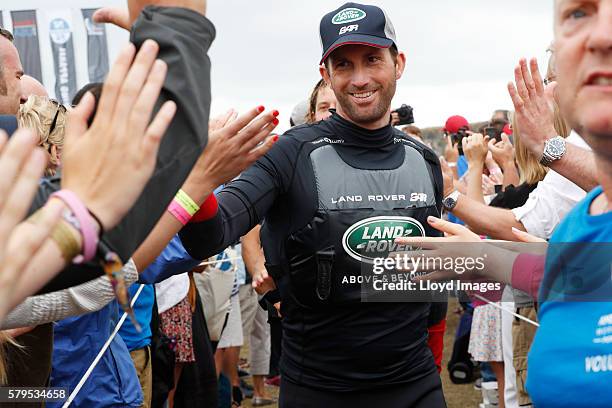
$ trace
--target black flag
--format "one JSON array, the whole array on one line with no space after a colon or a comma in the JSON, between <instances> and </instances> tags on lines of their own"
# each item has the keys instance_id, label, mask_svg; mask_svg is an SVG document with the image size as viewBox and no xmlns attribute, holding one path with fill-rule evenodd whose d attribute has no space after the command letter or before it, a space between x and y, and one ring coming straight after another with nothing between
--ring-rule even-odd
<instances>
[{"instance_id":1,"label":"black flag","mask_svg":"<svg viewBox=\"0 0 612 408\"><path fill-rule=\"evenodd\" d=\"M109 63L107 41L105 26L102 24L97 24L93 22L92 15L98 9L82 9L82 13L87 34L88 54L88 64L89 82L103 82L104 79L109 69Z\"/></svg>"},{"instance_id":2,"label":"black flag","mask_svg":"<svg viewBox=\"0 0 612 408\"><path fill-rule=\"evenodd\" d=\"M19 51L20 57L25 73L33 77L42 83L42 76L40 50L38 38L38 33L36 15L36 10L27 10L23 11L12 11L11 14L13 25L14 44Z\"/></svg>"}]
</instances>

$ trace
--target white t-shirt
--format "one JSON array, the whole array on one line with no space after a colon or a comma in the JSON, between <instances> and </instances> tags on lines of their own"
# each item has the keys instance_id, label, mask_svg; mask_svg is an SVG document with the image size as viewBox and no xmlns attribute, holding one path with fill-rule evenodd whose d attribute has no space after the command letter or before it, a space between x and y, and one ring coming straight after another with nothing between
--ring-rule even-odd
<instances>
[{"instance_id":1,"label":"white t-shirt","mask_svg":"<svg viewBox=\"0 0 612 408\"><path fill-rule=\"evenodd\" d=\"M517 221L521 222L528 233L544 239L549 239L555 228L574 206L586 196L586 192L578 186L553 170L549 170L545 177L532 192L524 205L512 210ZM566 140L567 142L590 151L592 150L578 134L572 131Z\"/></svg>"}]
</instances>

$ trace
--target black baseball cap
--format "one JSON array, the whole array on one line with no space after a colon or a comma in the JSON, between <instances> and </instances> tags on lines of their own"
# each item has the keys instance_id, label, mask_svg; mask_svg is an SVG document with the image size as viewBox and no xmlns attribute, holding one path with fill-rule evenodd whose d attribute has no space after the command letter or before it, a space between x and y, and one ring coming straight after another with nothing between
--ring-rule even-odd
<instances>
[{"instance_id":1,"label":"black baseball cap","mask_svg":"<svg viewBox=\"0 0 612 408\"><path fill-rule=\"evenodd\" d=\"M381 48L390 48L393 44L397 46L395 30L391 21L383 10L376 6L353 3L347 3L337 9L325 15L320 22L320 37L323 51L321 65L335 49L343 45L352 44L358 44Z\"/></svg>"},{"instance_id":2,"label":"black baseball cap","mask_svg":"<svg viewBox=\"0 0 612 408\"><path fill-rule=\"evenodd\" d=\"M8 135L10 137L17 130L18 126L17 118L15 116L11 115L0 115L0 129L4 130Z\"/></svg>"}]
</instances>

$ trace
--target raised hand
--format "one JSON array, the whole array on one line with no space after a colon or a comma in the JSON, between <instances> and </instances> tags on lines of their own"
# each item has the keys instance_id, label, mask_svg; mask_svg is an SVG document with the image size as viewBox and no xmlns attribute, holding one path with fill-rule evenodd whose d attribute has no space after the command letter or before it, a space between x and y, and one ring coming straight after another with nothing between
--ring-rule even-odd
<instances>
[{"instance_id":1,"label":"raised hand","mask_svg":"<svg viewBox=\"0 0 612 408\"><path fill-rule=\"evenodd\" d=\"M199 191L212 191L217 187L233 179L269 151L277 140L278 136L270 134L279 123L277 117L280 113L276 110L263 114L265 108L261 106L253 109L231 120L236 115L231 111L225 114L225 118L214 120L212 127L219 127L209 134L209 141L205 150L196 164L197 171L192 171L186 183L185 188L189 189L187 183L194 183L198 185Z\"/></svg>"},{"instance_id":2,"label":"raised hand","mask_svg":"<svg viewBox=\"0 0 612 408\"><path fill-rule=\"evenodd\" d=\"M515 157L514 148L508 137L505 133L502 133L502 140L498 142L494 139L489 140L488 147L491 153L494 160L498 163L501 168L505 168L510 165L514 166L514 159Z\"/></svg>"},{"instance_id":3,"label":"raised hand","mask_svg":"<svg viewBox=\"0 0 612 408\"><path fill-rule=\"evenodd\" d=\"M449 134L445 137L447 142L444 151L444 157L448 163L456 163L458 159L459 155L457 146L453 145L452 138Z\"/></svg>"},{"instance_id":4,"label":"raised hand","mask_svg":"<svg viewBox=\"0 0 612 408\"><path fill-rule=\"evenodd\" d=\"M516 123L521 133L521 138L528 150L532 152L538 159L543 154L545 141L557 135L554 126L554 116L550 102L545 95L543 82L539 72L537 60L532 58L528 68L526 59L521 59L514 72L516 85L511 82L508 85L508 90L514 106Z\"/></svg>"},{"instance_id":5,"label":"raised hand","mask_svg":"<svg viewBox=\"0 0 612 408\"><path fill-rule=\"evenodd\" d=\"M189 9L204 15L206 14L206 0L128 0L128 8L112 7L105 7L96 11L93 16L94 21L98 23L108 23L116 25L123 29L130 30L140 13L146 6L177 7Z\"/></svg>"},{"instance_id":6,"label":"raised hand","mask_svg":"<svg viewBox=\"0 0 612 408\"><path fill-rule=\"evenodd\" d=\"M136 201L153 172L160 143L176 111L176 104L171 101L166 102L151 121L152 112L161 90L167 71L166 63L156 59L159 47L153 40L146 40L137 55L134 45L130 44L123 49L105 81L95 117L91 127L87 128L87 122L94 108L94 97L90 93L86 94L80 104L70 112L66 132L63 159L62 188L73 191L99 219L107 232L116 225Z\"/></svg>"},{"instance_id":7,"label":"raised hand","mask_svg":"<svg viewBox=\"0 0 612 408\"><path fill-rule=\"evenodd\" d=\"M120 7L104 7L99 9L93 14L93 18L94 22L99 23L107 23L112 24L129 31L131 28L133 22L130 18L130 14L128 9Z\"/></svg>"},{"instance_id":8,"label":"raised hand","mask_svg":"<svg viewBox=\"0 0 612 408\"><path fill-rule=\"evenodd\" d=\"M36 225L21 222L26 215L45 169L47 161L46 152L36 147L37 139L29 130L18 130L9 142L5 133L0 130L0 173L3 177L0 181L0 321L7 312L9 307L12 303L14 292L24 271L28 266L41 246L50 234L59 217L62 206L58 203L52 203L42 209L42 215Z\"/></svg>"},{"instance_id":9,"label":"raised hand","mask_svg":"<svg viewBox=\"0 0 612 408\"><path fill-rule=\"evenodd\" d=\"M463 139L462 142L464 154L470 166L483 166L488 152L488 137L485 137L481 134L477 133L473 133Z\"/></svg>"}]
</instances>

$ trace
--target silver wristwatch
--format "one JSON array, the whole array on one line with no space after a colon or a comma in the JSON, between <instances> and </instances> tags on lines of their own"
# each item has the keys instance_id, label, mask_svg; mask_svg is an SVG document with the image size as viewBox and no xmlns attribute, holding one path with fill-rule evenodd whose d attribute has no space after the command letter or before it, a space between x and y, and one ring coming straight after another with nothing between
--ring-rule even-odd
<instances>
[{"instance_id":1,"label":"silver wristwatch","mask_svg":"<svg viewBox=\"0 0 612 408\"><path fill-rule=\"evenodd\" d=\"M560 136L557 136L550 139L545 142L544 150L541 158L540 163L548 168L554 161L561 159L566 152L566 142L564 138Z\"/></svg>"},{"instance_id":2,"label":"silver wristwatch","mask_svg":"<svg viewBox=\"0 0 612 408\"><path fill-rule=\"evenodd\" d=\"M447 211L452 211L455 207L457 204L458 199L461 193L457 190L455 190L443 199L442 203L444 207Z\"/></svg>"}]
</instances>

